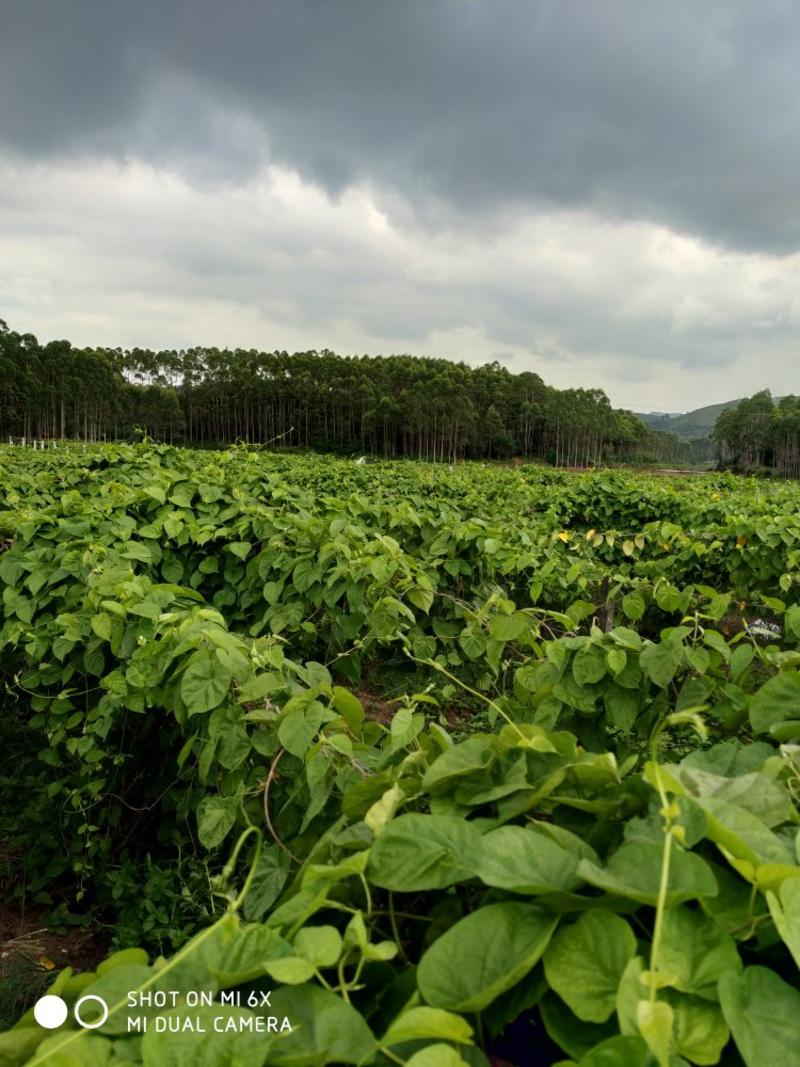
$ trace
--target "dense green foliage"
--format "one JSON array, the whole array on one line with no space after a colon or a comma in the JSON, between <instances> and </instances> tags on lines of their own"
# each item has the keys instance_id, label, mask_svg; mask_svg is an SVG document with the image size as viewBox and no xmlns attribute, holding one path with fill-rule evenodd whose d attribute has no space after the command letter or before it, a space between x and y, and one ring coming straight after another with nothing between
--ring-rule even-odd
<instances>
[{"instance_id":1,"label":"dense green foliage","mask_svg":"<svg viewBox=\"0 0 800 1067\"><path fill-rule=\"evenodd\" d=\"M697 460L696 452L672 435L652 432L631 413L613 409L601 389L551 389L535 373L512 374L497 363L475 368L462 363L406 356L344 358L327 351L295 354L201 348L179 351L73 349L66 340L40 345L34 336L16 334L0 322L0 438L110 440L132 438L137 427L159 440L196 443L270 442L340 453L357 452L435 460L453 460L457 457L540 457L559 465L590 465L603 459L682 462Z\"/></svg>"},{"instance_id":2,"label":"dense green foliage","mask_svg":"<svg viewBox=\"0 0 800 1067\"><path fill-rule=\"evenodd\" d=\"M737 469L751 469L768 468L781 476L800 477L800 398L790 395L782 397L776 404L768 390L764 390L721 413L716 421L713 436L718 445L722 462Z\"/></svg>"},{"instance_id":3,"label":"dense green foliage","mask_svg":"<svg viewBox=\"0 0 800 1067\"><path fill-rule=\"evenodd\" d=\"M70 1005L87 993L106 998L113 1013L94 1034L69 1024L49 1038L28 1013L0 1039L0 1063L73 1064L408 1064L412 1067L485 1067L490 1049L518 1063L535 1040L543 1062L621 1065L738 1063L754 1067L799 1063L800 831L800 515L793 486L716 475L672 480L603 472L572 476L536 467L432 466L272 456L242 448L208 454L164 446L109 446L38 451L0 448L3 625L0 634L5 754L1 829L17 889L68 918L83 912L114 927L119 951L91 974L60 973L53 987ZM147 1033L128 1033L128 991L240 992L242 1007L151 1006ZM210 1033L158 1033L157 1015L206 1019ZM255 1033L267 1016L290 1020L292 1033ZM214 1036L211 1017L232 1017L240 1033Z\"/></svg>"}]
</instances>

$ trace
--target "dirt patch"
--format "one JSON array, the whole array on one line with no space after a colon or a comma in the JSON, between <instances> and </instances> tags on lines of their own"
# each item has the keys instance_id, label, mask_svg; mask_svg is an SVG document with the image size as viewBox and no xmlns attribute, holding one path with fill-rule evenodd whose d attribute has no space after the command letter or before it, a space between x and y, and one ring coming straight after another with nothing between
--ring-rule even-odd
<instances>
[{"instance_id":1,"label":"dirt patch","mask_svg":"<svg viewBox=\"0 0 800 1067\"><path fill-rule=\"evenodd\" d=\"M108 954L108 941L95 932L78 927L61 934L50 930L40 917L29 913L23 916L6 905L0 905L0 978L5 977L5 971L9 961L14 954L23 955L39 965L45 970L52 970L70 966L76 971L92 970Z\"/></svg>"},{"instance_id":2,"label":"dirt patch","mask_svg":"<svg viewBox=\"0 0 800 1067\"><path fill-rule=\"evenodd\" d=\"M361 702L367 718L378 722L385 726L390 724L401 703L400 699L386 699L363 689L357 690L353 693ZM475 713L467 708L447 705L442 711L449 726L453 728L462 727L474 718ZM418 705L418 710L436 714L436 709L432 706Z\"/></svg>"},{"instance_id":3,"label":"dirt patch","mask_svg":"<svg viewBox=\"0 0 800 1067\"><path fill-rule=\"evenodd\" d=\"M647 473L660 476L692 476L707 475L715 472L708 469L702 468L654 468L648 469Z\"/></svg>"},{"instance_id":4,"label":"dirt patch","mask_svg":"<svg viewBox=\"0 0 800 1067\"><path fill-rule=\"evenodd\" d=\"M467 708L448 705L443 709L443 713L449 726L454 729L466 727L471 722L475 719L476 714L474 710Z\"/></svg>"},{"instance_id":5,"label":"dirt patch","mask_svg":"<svg viewBox=\"0 0 800 1067\"><path fill-rule=\"evenodd\" d=\"M388 726L401 703L398 699L388 700L365 690L356 690L354 694L362 704L367 718L378 722Z\"/></svg>"},{"instance_id":6,"label":"dirt patch","mask_svg":"<svg viewBox=\"0 0 800 1067\"><path fill-rule=\"evenodd\" d=\"M82 928L71 929L62 934L51 930L36 911L29 911L22 915L17 909L5 903L0 903L0 1031L10 1026L48 989L59 970L69 966L76 972L93 970L109 952L107 939L96 933Z\"/></svg>"}]
</instances>

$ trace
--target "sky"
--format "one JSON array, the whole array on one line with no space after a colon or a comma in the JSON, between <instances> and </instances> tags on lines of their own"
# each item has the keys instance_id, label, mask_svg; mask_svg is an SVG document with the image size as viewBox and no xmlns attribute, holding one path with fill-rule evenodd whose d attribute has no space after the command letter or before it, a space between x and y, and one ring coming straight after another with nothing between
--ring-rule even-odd
<instances>
[{"instance_id":1,"label":"sky","mask_svg":"<svg viewBox=\"0 0 800 1067\"><path fill-rule=\"evenodd\" d=\"M0 315L12 329L79 344L176 348L199 344L291 351L328 348L346 355L412 353L531 370L556 387L603 387L615 405L636 410L681 411L771 388L777 396L800 389L800 10L793 0L219 0L3 0L0 4Z\"/></svg>"}]
</instances>

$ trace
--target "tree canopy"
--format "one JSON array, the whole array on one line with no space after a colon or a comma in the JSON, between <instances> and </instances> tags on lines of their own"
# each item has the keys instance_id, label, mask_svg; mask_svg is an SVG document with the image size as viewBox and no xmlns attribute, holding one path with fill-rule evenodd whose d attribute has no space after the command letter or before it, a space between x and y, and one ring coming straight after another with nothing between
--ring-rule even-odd
<instances>
[{"instance_id":1,"label":"tree canopy","mask_svg":"<svg viewBox=\"0 0 800 1067\"><path fill-rule=\"evenodd\" d=\"M742 469L762 467L773 468L779 475L800 477L800 398L792 395L785 396L775 403L769 390L763 390L739 403L736 408L726 409L717 419L713 435L718 447L721 461L726 465Z\"/></svg>"},{"instance_id":2,"label":"tree canopy","mask_svg":"<svg viewBox=\"0 0 800 1067\"><path fill-rule=\"evenodd\" d=\"M3 437L103 439L129 439L139 427L153 438L206 446L241 441L337 452L451 461L457 458L540 458L565 466L587 466L607 459L682 462L691 458L686 446L672 435L649 430L633 413L613 408L602 389L554 389L531 371L514 374L496 362L474 368L462 362L406 355L342 357L328 350L293 353L198 347L182 350L76 348L64 339L41 344L32 334L18 334L0 322L0 433Z\"/></svg>"}]
</instances>

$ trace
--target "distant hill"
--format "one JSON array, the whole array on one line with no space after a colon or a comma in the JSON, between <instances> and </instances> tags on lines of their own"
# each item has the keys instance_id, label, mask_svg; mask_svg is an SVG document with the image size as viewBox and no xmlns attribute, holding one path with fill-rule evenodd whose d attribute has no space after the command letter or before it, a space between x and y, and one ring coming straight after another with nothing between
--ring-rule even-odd
<instances>
[{"instance_id":1,"label":"distant hill","mask_svg":"<svg viewBox=\"0 0 800 1067\"><path fill-rule=\"evenodd\" d=\"M683 439L702 438L707 437L711 434L718 416L727 408L736 407L740 400L736 399L727 402L711 405L696 409L687 413L674 415L654 412L648 413L636 413L640 419L653 429L671 432Z\"/></svg>"}]
</instances>

